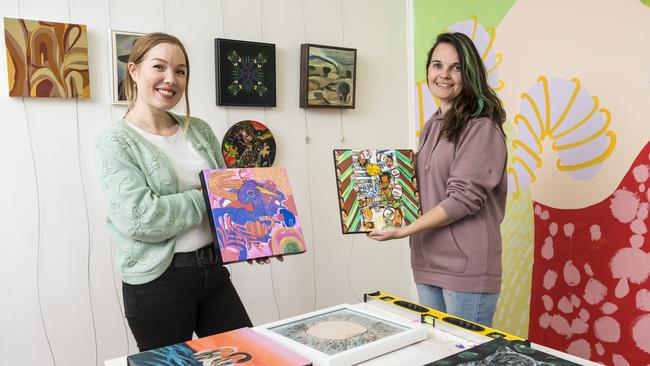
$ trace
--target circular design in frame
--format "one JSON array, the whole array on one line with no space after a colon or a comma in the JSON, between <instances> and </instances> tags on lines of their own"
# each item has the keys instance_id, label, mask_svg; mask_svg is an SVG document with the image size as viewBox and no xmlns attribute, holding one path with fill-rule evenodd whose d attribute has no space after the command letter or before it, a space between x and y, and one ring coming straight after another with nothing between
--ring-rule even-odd
<instances>
[{"instance_id":1,"label":"circular design in frame","mask_svg":"<svg viewBox=\"0 0 650 366\"><path fill-rule=\"evenodd\" d=\"M223 140L222 148L222 152L227 168L234 168L268 167L272 166L276 152L276 144L272 133L265 125L260 122L252 120L243 120L233 125L226 133Z\"/></svg>"}]
</instances>

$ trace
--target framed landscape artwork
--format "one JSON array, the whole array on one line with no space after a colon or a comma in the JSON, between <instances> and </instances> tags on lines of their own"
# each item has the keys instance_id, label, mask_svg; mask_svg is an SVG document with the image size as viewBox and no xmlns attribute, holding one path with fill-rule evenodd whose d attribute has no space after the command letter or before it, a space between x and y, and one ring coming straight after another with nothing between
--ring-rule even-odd
<instances>
[{"instance_id":1,"label":"framed landscape artwork","mask_svg":"<svg viewBox=\"0 0 650 366\"><path fill-rule=\"evenodd\" d=\"M116 31L111 31L111 53L112 75L111 81L112 103L126 105L127 101L124 89L124 82L127 71L127 66L131 50L132 47L136 40L143 36L145 33L139 33Z\"/></svg>"},{"instance_id":2,"label":"framed landscape artwork","mask_svg":"<svg viewBox=\"0 0 650 366\"><path fill-rule=\"evenodd\" d=\"M243 363L252 366L309 366L311 362L254 331L250 328L241 328L235 330L147 351L127 356L128 366L181 365L186 366L229 365Z\"/></svg>"},{"instance_id":3,"label":"framed landscape artwork","mask_svg":"<svg viewBox=\"0 0 650 366\"><path fill-rule=\"evenodd\" d=\"M300 74L300 107L305 108L319 107L324 108L355 108L356 76L357 49L311 44L301 44Z\"/></svg>"},{"instance_id":4,"label":"framed landscape artwork","mask_svg":"<svg viewBox=\"0 0 650 366\"><path fill-rule=\"evenodd\" d=\"M427 338L427 330L419 324L411 324L402 322L394 318L389 318L351 306L347 303L253 328L280 344L313 361L314 366L335 366L356 364Z\"/></svg>"},{"instance_id":5,"label":"framed landscape artwork","mask_svg":"<svg viewBox=\"0 0 650 366\"><path fill-rule=\"evenodd\" d=\"M208 204L208 213L218 253L223 263L239 262L251 259L302 253L306 250L305 242L288 177L285 169L278 167L258 168L208 169L201 172L201 181L205 199Z\"/></svg>"},{"instance_id":6,"label":"framed landscape artwork","mask_svg":"<svg viewBox=\"0 0 650 366\"><path fill-rule=\"evenodd\" d=\"M337 183L337 187L342 229L343 234L360 233L366 233L376 229L382 229L388 227L402 227L416 220L421 214L420 202L415 171L415 157L413 151L392 149L372 150L339 149L333 151Z\"/></svg>"},{"instance_id":7,"label":"framed landscape artwork","mask_svg":"<svg viewBox=\"0 0 650 366\"><path fill-rule=\"evenodd\" d=\"M243 106L276 107L275 44L225 39L217 38L215 42L217 105L230 106Z\"/></svg>"},{"instance_id":8,"label":"framed landscape artwork","mask_svg":"<svg viewBox=\"0 0 650 366\"><path fill-rule=\"evenodd\" d=\"M11 18L4 17L4 30L7 64L7 71L10 96L29 97L90 98L90 92L87 31L86 25Z\"/></svg>"}]
</instances>

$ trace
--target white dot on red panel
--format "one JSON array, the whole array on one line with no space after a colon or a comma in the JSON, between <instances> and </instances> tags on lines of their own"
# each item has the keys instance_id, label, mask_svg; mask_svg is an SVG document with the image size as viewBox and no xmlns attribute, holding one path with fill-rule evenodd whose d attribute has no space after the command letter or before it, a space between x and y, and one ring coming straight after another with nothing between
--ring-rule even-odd
<instances>
[{"instance_id":1,"label":"white dot on red panel","mask_svg":"<svg viewBox=\"0 0 650 366\"><path fill-rule=\"evenodd\" d=\"M553 240L551 236L548 236L544 241L544 243L541 250L541 255L544 259L549 260L553 258L554 254Z\"/></svg>"},{"instance_id":2,"label":"white dot on red panel","mask_svg":"<svg viewBox=\"0 0 650 366\"><path fill-rule=\"evenodd\" d=\"M546 295L546 294L542 296L542 300L544 305L544 307L546 310L547 311L551 311L553 308L553 302L552 298L548 295Z\"/></svg>"},{"instance_id":3,"label":"white dot on red panel","mask_svg":"<svg viewBox=\"0 0 650 366\"><path fill-rule=\"evenodd\" d=\"M557 306L560 311L567 314L573 312L573 307L570 302L564 295L558 302Z\"/></svg>"},{"instance_id":4,"label":"white dot on red panel","mask_svg":"<svg viewBox=\"0 0 650 366\"><path fill-rule=\"evenodd\" d=\"M552 319L552 318L548 313L544 313L540 316L539 320L539 324L541 328L546 329L550 326Z\"/></svg>"},{"instance_id":5,"label":"white dot on red panel","mask_svg":"<svg viewBox=\"0 0 650 366\"><path fill-rule=\"evenodd\" d=\"M534 209L534 213L537 215L540 215L542 211L542 210L541 206L537 205L536 205Z\"/></svg>"},{"instance_id":6,"label":"white dot on red panel","mask_svg":"<svg viewBox=\"0 0 650 366\"><path fill-rule=\"evenodd\" d=\"M607 287L602 284L598 279L590 278L587 283L585 287L585 292L583 297L589 304L593 305L597 304L602 301L605 296L607 292Z\"/></svg>"},{"instance_id":7,"label":"white dot on red panel","mask_svg":"<svg viewBox=\"0 0 650 366\"><path fill-rule=\"evenodd\" d=\"M581 303L580 299L574 294L571 294L570 298L571 302L572 305L576 308L580 307Z\"/></svg>"},{"instance_id":8,"label":"white dot on red panel","mask_svg":"<svg viewBox=\"0 0 650 366\"><path fill-rule=\"evenodd\" d=\"M586 359L589 359L591 356L591 346L586 340L581 338L571 342L566 350L567 353Z\"/></svg>"},{"instance_id":9,"label":"white dot on red panel","mask_svg":"<svg viewBox=\"0 0 650 366\"><path fill-rule=\"evenodd\" d=\"M634 219L630 225L631 230L636 234L640 234L641 235L646 233L647 232L647 228L644 222L644 220L640 219Z\"/></svg>"},{"instance_id":10,"label":"white dot on red panel","mask_svg":"<svg viewBox=\"0 0 650 366\"><path fill-rule=\"evenodd\" d=\"M550 215L548 211L544 210L545 211L541 212L539 216L541 220L544 220L542 221L549 219Z\"/></svg>"},{"instance_id":11,"label":"white dot on red panel","mask_svg":"<svg viewBox=\"0 0 650 366\"><path fill-rule=\"evenodd\" d=\"M544 276L543 281L543 287L547 290L548 290L552 289L555 285L558 275L555 271L551 270L547 270L547 271Z\"/></svg>"},{"instance_id":12,"label":"white dot on red panel","mask_svg":"<svg viewBox=\"0 0 650 366\"><path fill-rule=\"evenodd\" d=\"M643 235L635 234L629 238L630 245L635 248L640 248L643 246L644 242L644 237Z\"/></svg>"},{"instance_id":13,"label":"white dot on red panel","mask_svg":"<svg viewBox=\"0 0 650 366\"><path fill-rule=\"evenodd\" d=\"M616 304L609 302L605 302L600 308L603 313L607 315L612 314L618 310L618 306Z\"/></svg>"},{"instance_id":14,"label":"white dot on red panel","mask_svg":"<svg viewBox=\"0 0 650 366\"><path fill-rule=\"evenodd\" d=\"M586 333L589 327L589 326L586 322L579 318L576 318L572 320L571 326L571 330L573 334L582 334Z\"/></svg>"},{"instance_id":15,"label":"white dot on red panel","mask_svg":"<svg viewBox=\"0 0 650 366\"><path fill-rule=\"evenodd\" d=\"M609 316L604 316L594 321L594 332L597 338L602 341L611 343L619 341L621 333L620 326L619 322L615 319Z\"/></svg>"},{"instance_id":16,"label":"white dot on red panel","mask_svg":"<svg viewBox=\"0 0 650 366\"><path fill-rule=\"evenodd\" d=\"M586 309L582 308L584 309L580 309L579 313L579 317L584 321L586 322L589 320L590 316L589 312Z\"/></svg>"},{"instance_id":17,"label":"white dot on red panel","mask_svg":"<svg viewBox=\"0 0 650 366\"><path fill-rule=\"evenodd\" d=\"M613 216L622 223L629 223L636 217L636 213L639 205L639 200L634 193L623 189L619 189L614 193L610 203L610 209Z\"/></svg>"},{"instance_id":18,"label":"white dot on red panel","mask_svg":"<svg viewBox=\"0 0 650 366\"><path fill-rule=\"evenodd\" d=\"M557 234L558 230L558 224L556 222L552 222L549 226L549 232L551 236L555 236Z\"/></svg>"},{"instance_id":19,"label":"white dot on red panel","mask_svg":"<svg viewBox=\"0 0 650 366\"><path fill-rule=\"evenodd\" d=\"M629 292L629 285L627 279L623 278L619 280L617 285L615 289L615 296L618 298L622 298L626 296Z\"/></svg>"},{"instance_id":20,"label":"white dot on red panel","mask_svg":"<svg viewBox=\"0 0 650 366\"><path fill-rule=\"evenodd\" d=\"M624 247L618 250L611 260L610 265L612 275L614 278L627 279L634 283L640 284L646 280L650 274L650 255L637 248Z\"/></svg>"},{"instance_id":21,"label":"white dot on red panel","mask_svg":"<svg viewBox=\"0 0 650 366\"><path fill-rule=\"evenodd\" d=\"M630 366L629 362L622 356L618 354L614 354L612 358L612 359L614 366Z\"/></svg>"},{"instance_id":22,"label":"white dot on red panel","mask_svg":"<svg viewBox=\"0 0 650 366\"><path fill-rule=\"evenodd\" d=\"M576 266L572 263L574 262L570 260L565 263L563 270L563 274L565 282L570 286L575 286L580 283L581 277L580 273Z\"/></svg>"},{"instance_id":23,"label":"white dot on red panel","mask_svg":"<svg viewBox=\"0 0 650 366\"><path fill-rule=\"evenodd\" d=\"M572 223L568 223L563 226L564 235L568 237L570 237L573 235L574 231L574 224Z\"/></svg>"},{"instance_id":24,"label":"white dot on red panel","mask_svg":"<svg viewBox=\"0 0 650 366\"><path fill-rule=\"evenodd\" d=\"M567 319L560 315L552 315L550 326L557 334L565 336L568 338L572 335L571 331L571 327Z\"/></svg>"},{"instance_id":25,"label":"white dot on red panel","mask_svg":"<svg viewBox=\"0 0 650 366\"><path fill-rule=\"evenodd\" d=\"M643 202L639 204L639 207L637 213L637 218L640 219L645 220L648 216L649 206L648 202Z\"/></svg>"},{"instance_id":26,"label":"white dot on red panel","mask_svg":"<svg viewBox=\"0 0 650 366\"><path fill-rule=\"evenodd\" d=\"M643 183L647 181L650 175L650 173L647 165L639 165L634 168L632 172L636 181L639 183Z\"/></svg>"},{"instance_id":27,"label":"white dot on red panel","mask_svg":"<svg viewBox=\"0 0 650 366\"><path fill-rule=\"evenodd\" d=\"M650 311L650 292L646 289L642 289L637 292L635 300L636 300L636 308L642 311Z\"/></svg>"},{"instance_id":28,"label":"white dot on red panel","mask_svg":"<svg viewBox=\"0 0 650 366\"><path fill-rule=\"evenodd\" d=\"M589 263L585 263L584 266L584 270L587 275L591 277L593 277L594 274L592 269Z\"/></svg>"},{"instance_id":29,"label":"white dot on red panel","mask_svg":"<svg viewBox=\"0 0 650 366\"><path fill-rule=\"evenodd\" d=\"M589 230L590 232L590 238L592 242L600 240L602 236L601 229L599 225L597 224L593 224L595 225L591 225Z\"/></svg>"},{"instance_id":30,"label":"white dot on red panel","mask_svg":"<svg viewBox=\"0 0 650 366\"><path fill-rule=\"evenodd\" d=\"M603 345L599 342L595 344L596 352L596 353L601 356L604 354L605 350Z\"/></svg>"},{"instance_id":31,"label":"white dot on red panel","mask_svg":"<svg viewBox=\"0 0 650 366\"><path fill-rule=\"evenodd\" d=\"M646 314L638 317L632 322L632 337L634 340L637 347L647 353L650 353L650 315Z\"/></svg>"}]
</instances>

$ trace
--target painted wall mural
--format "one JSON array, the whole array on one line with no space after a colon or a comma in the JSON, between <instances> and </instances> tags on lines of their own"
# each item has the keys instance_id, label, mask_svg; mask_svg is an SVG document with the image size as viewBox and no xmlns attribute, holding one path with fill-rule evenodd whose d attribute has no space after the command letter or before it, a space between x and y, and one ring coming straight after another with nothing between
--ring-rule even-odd
<instances>
[{"instance_id":1,"label":"painted wall mural","mask_svg":"<svg viewBox=\"0 0 650 366\"><path fill-rule=\"evenodd\" d=\"M508 169L509 189L517 197L522 189L536 182L536 170L543 165L544 140L552 140L552 149L557 153L556 168L579 180L589 180L599 171L604 160L610 156L616 145L616 134L610 129L611 117L609 110L601 106L599 98L588 93L577 78L568 79L540 76L535 85L521 95L521 105L519 113L514 116L513 121L517 128L517 135L512 144L512 152Z\"/></svg>"},{"instance_id":2,"label":"painted wall mural","mask_svg":"<svg viewBox=\"0 0 650 366\"><path fill-rule=\"evenodd\" d=\"M90 98L90 85L88 63L88 52L86 26L79 24L72 24L11 18L4 17L4 22L9 90L9 96L53 97L74 98Z\"/></svg>"},{"instance_id":3,"label":"painted wall mural","mask_svg":"<svg viewBox=\"0 0 650 366\"><path fill-rule=\"evenodd\" d=\"M600 203L580 209L560 210L535 202L535 246L533 271L532 292L539 301L531 301L530 340L595 361L611 365L645 365L650 363L650 290L648 280L650 276L650 254L644 240L647 234L650 193L650 143L642 151L614 193Z\"/></svg>"}]
</instances>

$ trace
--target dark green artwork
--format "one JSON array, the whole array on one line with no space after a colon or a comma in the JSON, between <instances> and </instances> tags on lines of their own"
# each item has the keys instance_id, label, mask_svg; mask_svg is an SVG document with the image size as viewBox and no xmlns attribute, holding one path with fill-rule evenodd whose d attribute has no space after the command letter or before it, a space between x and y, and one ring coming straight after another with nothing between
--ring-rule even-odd
<instances>
[{"instance_id":1,"label":"dark green artwork","mask_svg":"<svg viewBox=\"0 0 650 366\"><path fill-rule=\"evenodd\" d=\"M569 366L580 365L570 361L530 348L526 342L516 341L509 341L504 339L498 338L445 358L426 365L427 366L489 366L493 365L508 366Z\"/></svg>"},{"instance_id":2,"label":"dark green artwork","mask_svg":"<svg viewBox=\"0 0 650 366\"><path fill-rule=\"evenodd\" d=\"M215 39L216 73L217 105L234 106L251 106L276 107L276 97L275 86L276 82L275 69L275 44L222 39Z\"/></svg>"}]
</instances>

